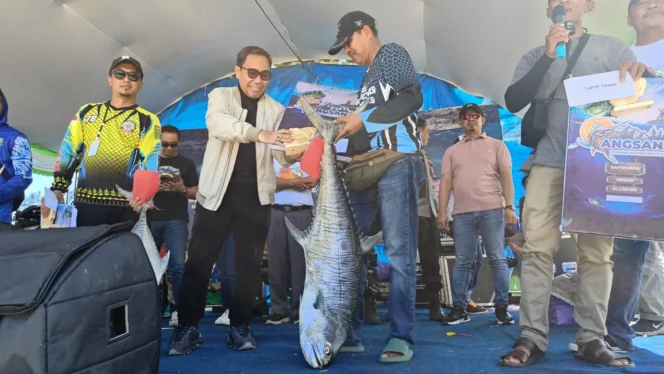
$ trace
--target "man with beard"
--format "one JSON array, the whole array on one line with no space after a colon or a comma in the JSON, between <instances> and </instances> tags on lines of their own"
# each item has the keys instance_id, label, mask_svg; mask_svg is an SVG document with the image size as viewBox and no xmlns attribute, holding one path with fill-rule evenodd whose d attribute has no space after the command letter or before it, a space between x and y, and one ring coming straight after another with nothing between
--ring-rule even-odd
<instances>
[{"instance_id":1,"label":"man with beard","mask_svg":"<svg viewBox=\"0 0 664 374\"><path fill-rule=\"evenodd\" d=\"M92 226L138 220L138 213L144 203L137 198L130 202L117 190L116 185L131 192L134 173L140 169L157 172L159 156L161 151L160 122L156 115L137 105L137 95L143 85L144 74L140 63L131 56L122 56L113 61L109 70L108 83L112 91L111 100L103 103L92 103L82 106L75 114L65 134L54 169L54 179L51 189L55 194L60 204L64 204L64 194L68 191L74 174L77 168L81 168L73 202L78 211L77 226ZM50 213L42 198L41 212L45 218Z\"/></svg>"}]
</instances>

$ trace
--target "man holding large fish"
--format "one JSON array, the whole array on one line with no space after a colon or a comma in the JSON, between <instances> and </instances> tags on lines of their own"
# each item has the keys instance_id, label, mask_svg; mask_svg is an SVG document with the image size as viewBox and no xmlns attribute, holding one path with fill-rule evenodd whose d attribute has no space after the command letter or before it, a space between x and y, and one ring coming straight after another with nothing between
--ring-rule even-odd
<instances>
[{"instance_id":1,"label":"man holding large fish","mask_svg":"<svg viewBox=\"0 0 664 374\"><path fill-rule=\"evenodd\" d=\"M337 119L336 123L344 126L335 140L352 134L348 150L354 154L350 169L358 170L359 178L347 178L350 202L361 230L365 233L379 214L386 254L391 264L390 277L390 293L388 307L390 317L390 331L387 343L378 361L382 363L408 362L412 357L413 331L415 316L415 298L418 219L417 201L420 189L424 181L424 162L419 154L422 144L416 125L417 119L416 111L423 105L423 96L412 61L408 53L402 46L392 43L382 45L379 39L374 18L364 12L356 11L344 15L338 23L337 39L329 51L329 55L335 55L343 49L354 63L369 67L361 85L360 103L367 106L363 111ZM360 352L364 351L359 332L363 322L363 296L366 265L363 266L353 325L342 352Z\"/></svg>"}]
</instances>

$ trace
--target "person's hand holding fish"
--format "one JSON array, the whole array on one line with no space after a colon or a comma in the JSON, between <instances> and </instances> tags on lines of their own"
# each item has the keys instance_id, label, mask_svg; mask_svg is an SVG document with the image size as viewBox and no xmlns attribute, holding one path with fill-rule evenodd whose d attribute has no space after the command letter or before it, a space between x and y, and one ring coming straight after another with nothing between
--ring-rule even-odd
<instances>
[{"instance_id":1,"label":"person's hand holding fish","mask_svg":"<svg viewBox=\"0 0 664 374\"><path fill-rule=\"evenodd\" d=\"M149 202L145 203L140 201L142 200L138 196L134 199L129 201L130 206L135 212L140 214L141 209L146 203L149 210L153 208L153 204Z\"/></svg>"},{"instance_id":2,"label":"person's hand holding fish","mask_svg":"<svg viewBox=\"0 0 664 374\"><path fill-rule=\"evenodd\" d=\"M360 131L364 125L363 121L359 114L351 114L334 120L334 124L343 124L343 129L339 133L335 140L335 144L341 139L349 135L353 135Z\"/></svg>"}]
</instances>

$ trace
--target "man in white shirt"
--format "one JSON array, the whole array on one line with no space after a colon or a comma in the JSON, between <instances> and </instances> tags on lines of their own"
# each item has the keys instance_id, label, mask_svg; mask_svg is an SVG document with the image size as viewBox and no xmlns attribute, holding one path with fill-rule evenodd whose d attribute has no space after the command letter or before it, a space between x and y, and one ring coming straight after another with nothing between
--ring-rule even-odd
<instances>
[{"instance_id":1,"label":"man in white shirt","mask_svg":"<svg viewBox=\"0 0 664 374\"><path fill-rule=\"evenodd\" d=\"M300 162L295 163L289 167L283 166L275 160L274 165L276 177L276 189L275 200L272 206L270 227L267 241L268 263L269 268L268 273L272 311L267 323L275 325L291 321L299 323L299 308L300 298L303 293L306 267L303 249L292 236L288 230L285 221L286 217L297 229L304 231L309 228L313 220L312 208L314 204L311 189L317 185L318 180L311 177L300 168ZM290 308L287 296L289 276L292 290Z\"/></svg>"},{"instance_id":2,"label":"man in white shirt","mask_svg":"<svg viewBox=\"0 0 664 374\"><path fill-rule=\"evenodd\" d=\"M631 0L629 6L629 11L628 22L635 30L637 34L637 41L632 49L639 61L644 63L653 76L664 78L664 0Z\"/></svg>"},{"instance_id":3,"label":"man in white shirt","mask_svg":"<svg viewBox=\"0 0 664 374\"><path fill-rule=\"evenodd\" d=\"M660 242L615 238L613 255L611 259L614 264L612 288L607 312L606 327L608 334L604 340L615 350L634 351L632 340L636 334L647 336L664 334L664 290L661 286L664 282L664 258ZM652 75L664 78L664 0L631 0L628 9L628 23L636 30L637 40L632 49L640 62L644 63ZM635 325L629 326L637 311L637 307L640 315L639 321Z\"/></svg>"}]
</instances>

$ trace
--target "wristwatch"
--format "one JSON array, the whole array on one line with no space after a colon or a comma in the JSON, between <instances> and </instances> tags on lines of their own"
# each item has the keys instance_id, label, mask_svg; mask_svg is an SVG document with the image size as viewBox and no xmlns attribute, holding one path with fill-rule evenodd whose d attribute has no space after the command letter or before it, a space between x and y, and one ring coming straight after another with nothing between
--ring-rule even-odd
<instances>
[{"instance_id":1,"label":"wristwatch","mask_svg":"<svg viewBox=\"0 0 664 374\"><path fill-rule=\"evenodd\" d=\"M513 207L512 205L508 205L504 208L507 209L509 209L513 211L514 211Z\"/></svg>"}]
</instances>

